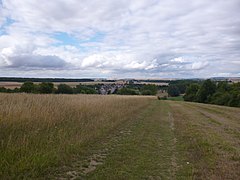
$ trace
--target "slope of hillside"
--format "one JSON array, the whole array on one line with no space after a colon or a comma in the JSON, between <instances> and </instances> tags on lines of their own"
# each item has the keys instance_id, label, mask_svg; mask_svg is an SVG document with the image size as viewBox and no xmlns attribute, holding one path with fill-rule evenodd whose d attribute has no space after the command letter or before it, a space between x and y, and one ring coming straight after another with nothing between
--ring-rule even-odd
<instances>
[{"instance_id":1,"label":"slope of hillside","mask_svg":"<svg viewBox=\"0 0 240 180\"><path fill-rule=\"evenodd\" d=\"M0 179L14 179L35 178L45 176L53 173L53 167L62 166L69 163L78 156L81 156L90 149L89 145L94 144L113 132L119 127L131 120L137 118L138 113L147 107L152 98L145 97L115 96L81 95L46 95L24 94L6 94L0 93Z\"/></svg>"},{"instance_id":2,"label":"slope of hillside","mask_svg":"<svg viewBox=\"0 0 240 180\"><path fill-rule=\"evenodd\" d=\"M1 139L0 160L0 178L24 178L75 179L203 179L237 179L240 175L240 109L220 106L184 102L159 100L147 97L115 96L108 96L30 95L11 95L1 94L0 108L0 135Z\"/></svg>"},{"instance_id":3,"label":"slope of hillside","mask_svg":"<svg viewBox=\"0 0 240 180\"><path fill-rule=\"evenodd\" d=\"M140 113L139 118L134 120L114 135L110 136L108 140L102 145L93 148L93 153L83 161L76 161L77 166L73 166L62 171L58 177L73 178L80 177L90 179L194 179L237 179L239 176L240 140L240 109L227 107L194 103L167 101L156 101L155 99L147 109Z\"/></svg>"}]
</instances>

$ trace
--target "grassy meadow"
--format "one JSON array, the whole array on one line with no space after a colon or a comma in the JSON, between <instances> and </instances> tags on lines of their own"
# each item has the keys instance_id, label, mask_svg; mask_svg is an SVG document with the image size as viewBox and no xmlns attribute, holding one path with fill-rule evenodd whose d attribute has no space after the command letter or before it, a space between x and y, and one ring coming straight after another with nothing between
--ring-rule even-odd
<instances>
[{"instance_id":1,"label":"grassy meadow","mask_svg":"<svg viewBox=\"0 0 240 180\"><path fill-rule=\"evenodd\" d=\"M122 96L108 96L86 95L48 95L14 94L1 94L0 95L0 178L14 178L37 177L47 174L51 167L57 166L60 164L65 164L77 155L83 153L85 147L112 131L125 122L130 120L136 117L137 113L149 104L150 98Z\"/></svg>"},{"instance_id":2,"label":"grassy meadow","mask_svg":"<svg viewBox=\"0 0 240 180\"><path fill-rule=\"evenodd\" d=\"M0 96L0 179L137 179L238 179L240 175L240 109L236 108L188 102L183 102L180 98L168 100L159 100L155 97L129 96L71 95L2 94Z\"/></svg>"}]
</instances>

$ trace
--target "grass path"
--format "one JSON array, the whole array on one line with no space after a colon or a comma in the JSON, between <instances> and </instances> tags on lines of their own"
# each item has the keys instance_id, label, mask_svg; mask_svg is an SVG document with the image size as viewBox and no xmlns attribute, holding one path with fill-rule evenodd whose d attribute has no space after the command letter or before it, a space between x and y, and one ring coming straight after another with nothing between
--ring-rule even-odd
<instances>
[{"instance_id":1,"label":"grass path","mask_svg":"<svg viewBox=\"0 0 240 180\"><path fill-rule=\"evenodd\" d=\"M174 140L173 125L169 115L169 110L168 105L159 101L154 101L152 105L142 114L141 118L137 120L131 130L132 133L127 136L118 142L118 147L113 149L113 151L109 155L104 163L93 173L88 175L88 179L173 179L175 170L174 167L175 163L174 150Z\"/></svg>"},{"instance_id":2,"label":"grass path","mask_svg":"<svg viewBox=\"0 0 240 180\"><path fill-rule=\"evenodd\" d=\"M76 165L73 171L66 171L65 176L66 179L159 179L237 179L239 176L239 159L240 155L239 148L239 120L235 116L240 110L235 108L228 109L236 114L230 115L229 112L223 112L224 107L201 105L203 104L167 101L158 101L154 100L148 108L141 112L138 118L124 125L114 134L109 135L107 139L98 146L95 146L85 162L79 161L81 167L77 169Z\"/></svg>"},{"instance_id":3,"label":"grass path","mask_svg":"<svg viewBox=\"0 0 240 180\"><path fill-rule=\"evenodd\" d=\"M148 98L131 97L91 96L29 96L21 95L15 103L15 96L9 96L9 104L13 106L2 106L0 117L1 140L0 153L0 179L105 179L134 179L218 179L240 179L240 108L235 108L177 101L166 101ZM18 108L27 99L32 110L28 115L28 109ZM43 104L50 103L45 109L53 108L48 113L40 114L43 107L39 102ZM65 106L54 106L56 100L60 102L65 100ZM16 114L20 117L17 122L8 120ZM62 161L56 161L51 161L52 157L58 157ZM36 102L36 98L41 100ZM41 120L46 117L46 121Z\"/></svg>"},{"instance_id":4,"label":"grass path","mask_svg":"<svg viewBox=\"0 0 240 180\"><path fill-rule=\"evenodd\" d=\"M174 178L176 169L175 145L176 141L173 131L174 129L173 118L169 111L169 107L166 103L158 101L153 101L151 105L144 111L140 113L139 118L125 124L114 133L109 135L106 139L90 148L88 154L84 159L80 159L74 162L71 167L67 167L66 169L62 169L60 174L58 174L57 178L68 179L143 179L141 178L150 179L170 179Z\"/></svg>"}]
</instances>

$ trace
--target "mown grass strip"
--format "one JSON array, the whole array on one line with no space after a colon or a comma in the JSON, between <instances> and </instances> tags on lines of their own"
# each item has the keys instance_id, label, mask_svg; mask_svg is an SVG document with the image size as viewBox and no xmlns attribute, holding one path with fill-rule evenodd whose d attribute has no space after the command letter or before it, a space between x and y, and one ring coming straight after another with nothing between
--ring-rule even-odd
<instances>
[{"instance_id":1,"label":"mown grass strip","mask_svg":"<svg viewBox=\"0 0 240 180\"><path fill-rule=\"evenodd\" d=\"M170 178L172 175L172 162L173 148L172 144L173 136L173 132L170 127L170 124L168 116L168 107L166 103L158 101L153 101L153 104L146 110L141 118L137 120L135 126L131 129L132 133L121 141L119 143L120 145L109 155L104 163L100 166L91 174L87 175L87 179L163 179Z\"/></svg>"}]
</instances>

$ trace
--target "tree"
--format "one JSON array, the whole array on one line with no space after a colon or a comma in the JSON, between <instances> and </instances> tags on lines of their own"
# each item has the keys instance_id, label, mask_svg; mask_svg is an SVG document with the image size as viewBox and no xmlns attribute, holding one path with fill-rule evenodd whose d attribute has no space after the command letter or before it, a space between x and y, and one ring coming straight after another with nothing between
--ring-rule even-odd
<instances>
[{"instance_id":1,"label":"tree","mask_svg":"<svg viewBox=\"0 0 240 180\"><path fill-rule=\"evenodd\" d=\"M76 94L97 94L97 92L94 88L89 86L90 87L83 85L80 84L76 86L77 87L73 89L73 92Z\"/></svg>"},{"instance_id":2,"label":"tree","mask_svg":"<svg viewBox=\"0 0 240 180\"><path fill-rule=\"evenodd\" d=\"M240 91L232 91L231 94L230 100L229 100L227 105L229 106L236 107L240 107Z\"/></svg>"},{"instance_id":3,"label":"tree","mask_svg":"<svg viewBox=\"0 0 240 180\"><path fill-rule=\"evenodd\" d=\"M54 84L49 82L44 82L40 84L39 84L38 88L39 92L45 94L49 94L54 92Z\"/></svg>"},{"instance_id":4,"label":"tree","mask_svg":"<svg viewBox=\"0 0 240 180\"><path fill-rule=\"evenodd\" d=\"M230 90L231 87L229 83L228 85L228 82L224 81L220 82L218 82L217 87L217 91L225 92Z\"/></svg>"},{"instance_id":5,"label":"tree","mask_svg":"<svg viewBox=\"0 0 240 180\"><path fill-rule=\"evenodd\" d=\"M20 90L22 92L30 93L34 93L35 91L35 86L33 82L28 81L26 82L25 82L21 85Z\"/></svg>"},{"instance_id":6,"label":"tree","mask_svg":"<svg viewBox=\"0 0 240 180\"><path fill-rule=\"evenodd\" d=\"M68 85L64 84L59 84L57 89L56 93L61 94L72 94L73 93L73 89Z\"/></svg>"},{"instance_id":7,"label":"tree","mask_svg":"<svg viewBox=\"0 0 240 180\"><path fill-rule=\"evenodd\" d=\"M196 95L200 87L199 84L194 83L192 84L191 85L187 87L186 92L186 93L183 98L184 98L185 101L197 101L197 97Z\"/></svg>"},{"instance_id":8,"label":"tree","mask_svg":"<svg viewBox=\"0 0 240 180\"><path fill-rule=\"evenodd\" d=\"M169 86L167 91L169 96L174 97L181 95L180 94L180 92L177 86L173 85L171 85Z\"/></svg>"},{"instance_id":9,"label":"tree","mask_svg":"<svg viewBox=\"0 0 240 180\"><path fill-rule=\"evenodd\" d=\"M7 89L4 87L0 87L0 92L7 92Z\"/></svg>"},{"instance_id":10,"label":"tree","mask_svg":"<svg viewBox=\"0 0 240 180\"><path fill-rule=\"evenodd\" d=\"M197 93L197 101L203 103L207 103L211 101L211 96L215 93L216 89L216 84L209 79L207 80L205 80Z\"/></svg>"},{"instance_id":11,"label":"tree","mask_svg":"<svg viewBox=\"0 0 240 180\"><path fill-rule=\"evenodd\" d=\"M133 89L127 88L123 88L119 90L118 90L117 94L124 95L137 95L137 92Z\"/></svg>"},{"instance_id":12,"label":"tree","mask_svg":"<svg viewBox=\"0 0 240 180\"><path fill-rule=\"evenodd\" d=\"M179 90L180 94L182 94L186 93L186 90L189 85L194 83L198 83L198 81L194 80L172 80L174 81L170 81L169 84L169 85L173 85L177 86L177 87Z\"/></svg>"},{"instance_id":13,"label":"tree","mask_svg":"<svg viewBox=\"0 0 240 180\"><path fill-rule=\"evenodd\" d=\"M144 85L141 89L141 94L144 95L156 95L157 93L157 91L158 89L156 85L147 84L149 85Z\"/></svg>"},{"instance_id":14,"label":"tree","mask_svg":"<svg viewBox=\"0 0 240 180\"><path fill-rule=\"evenodd\" d=\"M211 102L209 103L220 105L228 105L228 104L231 99L231 95L227 92L223 92L219 91L215 93L214 93L211 98Z\"/></svg>"},{"instance_id":15,"label":"tree","mask_svg":"<svg viewBox=\"0 0 240 180\"><path fill-rule=\"evenodd\" d=\"M156 95L151 92L153 91L148 90L144 90L140 93L143 95Z\"/></svg>"}]
</instances>

